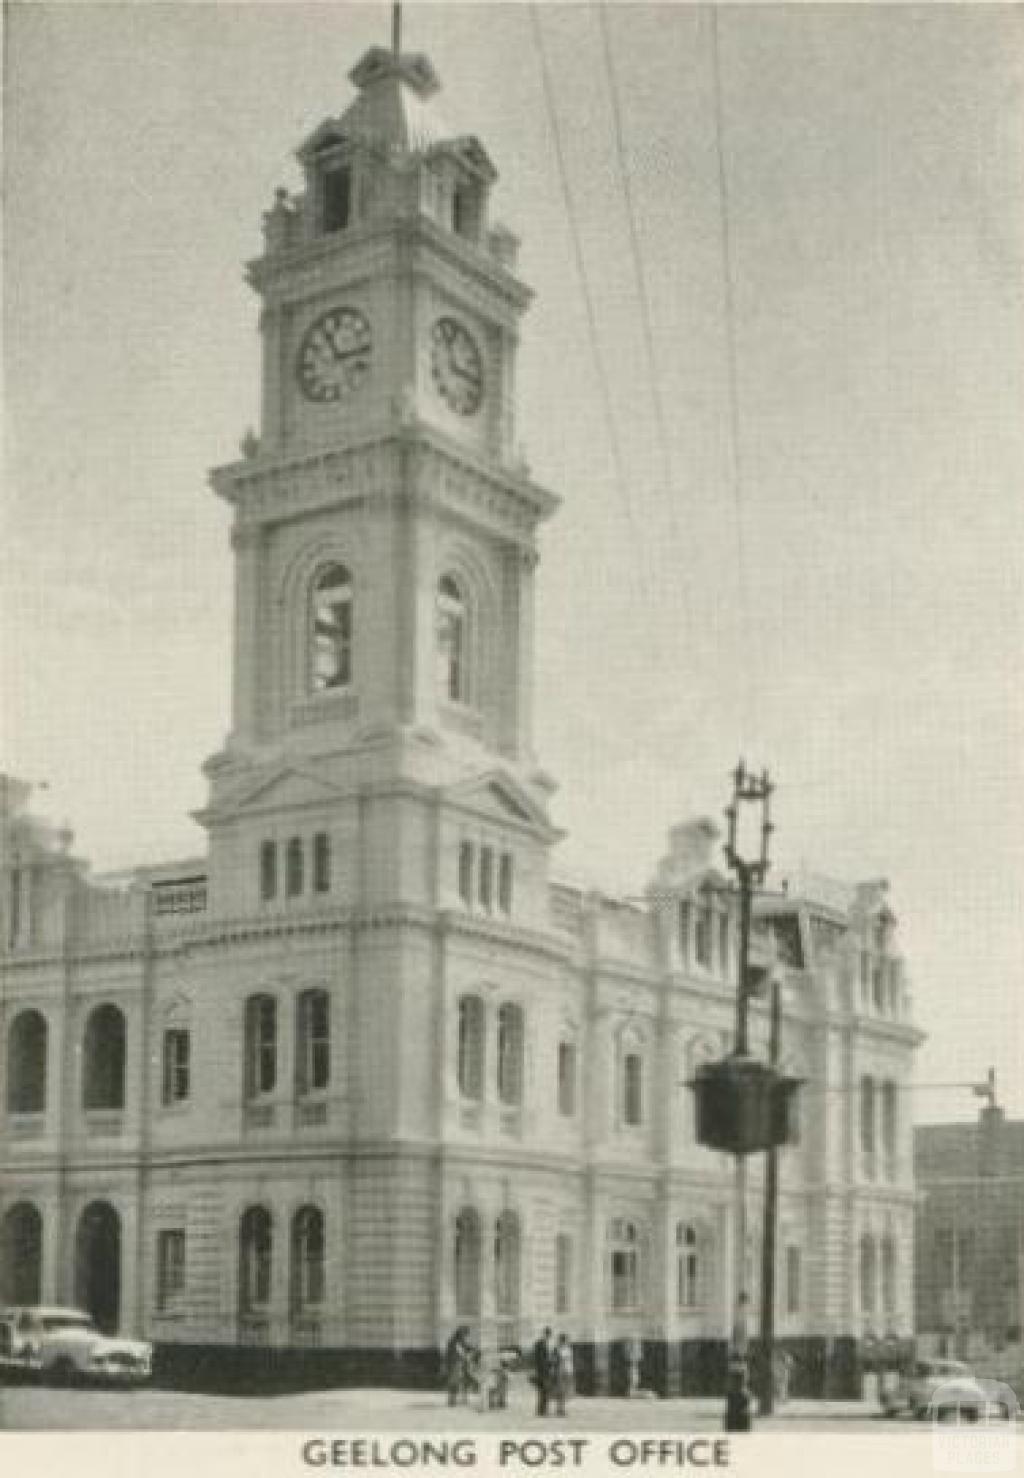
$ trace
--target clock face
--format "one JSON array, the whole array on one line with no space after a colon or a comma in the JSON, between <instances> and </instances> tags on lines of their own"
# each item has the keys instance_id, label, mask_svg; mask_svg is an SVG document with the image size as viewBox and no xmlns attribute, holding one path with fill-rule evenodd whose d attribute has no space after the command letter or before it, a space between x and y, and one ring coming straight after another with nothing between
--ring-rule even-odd
<instances>
[{"instance_id":1,"label":"clock face","mask_svg":"<svg viewBox=\"0 0 1024 1478\"><path fill-rule=\"evenodd\" d=\"M368 376L371 362L372 336L368 321L359 311L348 307L337 307L325 313L313 323L304 336L297 355L297 376L299 385L306 398L319 403L337 402L355 392Z\"/></svg>"},{"instance_id":2,"label":"clock face","mask_svg":"<svg viewBox=\"0 0 1024 1478\"><path fill-rule=\"evenodd\" d=\"M471 415L477 411L483 398L483 372L480 352L473 338L461 324L449 317L442 317L435 322L431 332L431 367L434 380L441 396L452 409L462 415Z\"/></svg>"}]
</instances>

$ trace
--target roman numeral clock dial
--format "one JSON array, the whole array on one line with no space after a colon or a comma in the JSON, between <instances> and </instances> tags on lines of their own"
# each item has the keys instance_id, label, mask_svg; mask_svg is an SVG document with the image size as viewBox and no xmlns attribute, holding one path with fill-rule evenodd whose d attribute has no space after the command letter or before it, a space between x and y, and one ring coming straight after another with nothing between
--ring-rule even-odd
<instances>
[{"instance_id":1,"label":"roman numeral clock dial","mask_svg":"<svg viewBox=\"0 0 1024 1478\"><path fill-rule=\"evenodd\" d=\"M461 324L449 317L442 317L434 323L431 333L431 368L434 381L440 396L452 410L461 415L469 416L477 411L483 399L483 370L480 352L473 338Z\"/></svg>"},{"instance_id":2,"label":"roman numeral clock dial","mask_svg":"<svg viewBox=\"0 0 1024 1478\"><path fill-rule=\"evenodd\" d=\"M326 312L311 325L304 336L298 352L296 369L299 386L309 400L319 403L337 402L355 392L369 375L372 351L372 336L369 323L362 313L350 307L339 307Z\"/></svg>"}]
</instances>

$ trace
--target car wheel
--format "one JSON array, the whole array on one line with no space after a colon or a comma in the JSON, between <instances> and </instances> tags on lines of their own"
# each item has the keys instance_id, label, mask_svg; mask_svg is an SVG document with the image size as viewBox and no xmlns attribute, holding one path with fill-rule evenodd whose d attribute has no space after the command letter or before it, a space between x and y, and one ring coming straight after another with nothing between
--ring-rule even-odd
<instances>
[{"instance_id":1,"label":"car wheel","mask_svg":"<svg viewBox=\"0 0 1024 1478\"><path fill-rule=\"evenodd\" d=\"M53 1382L60 1386L69 1386L75 1383L77 1372L74 1363L66 1357L61 1357L54 1361L50 1369Z\"/></svg>"}]
</instances>

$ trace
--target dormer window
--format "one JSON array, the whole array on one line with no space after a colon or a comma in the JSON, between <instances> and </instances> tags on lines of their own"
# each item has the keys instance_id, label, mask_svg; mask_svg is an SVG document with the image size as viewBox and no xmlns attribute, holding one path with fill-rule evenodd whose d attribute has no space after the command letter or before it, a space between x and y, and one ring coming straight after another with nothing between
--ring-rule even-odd
<instances>
[{"instance_id":1,"label":"dormer window","mask_svg":"<svg viewBox=\"0 0 1024 1478\"><path fill-rule=\"evenodd\" d=\"M455 234L471 240L476 240L479 234L479 189L469 180L463 179L456 182L452 200L452 228Z\"/></svg>"},{"instance_id":2,"label":"dormer window","mask_svg":"<svg viewBox=\"0 0 1024 1478\"><path fill-rule=\"evenodd\" d=\"M321 180L321 226L324 233L333 233L344 229L350 224L352 196L352 168L347 164L334 166L324 171Z\"/></svg>"}]
</instances>

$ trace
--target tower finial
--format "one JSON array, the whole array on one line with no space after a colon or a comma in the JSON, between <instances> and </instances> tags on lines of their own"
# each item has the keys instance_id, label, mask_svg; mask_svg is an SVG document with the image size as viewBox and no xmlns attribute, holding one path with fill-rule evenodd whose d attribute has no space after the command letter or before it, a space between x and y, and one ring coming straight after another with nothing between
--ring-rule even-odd
<instances>
[{"instance_id":1,"label":"tower finial","mask_svg":"<svg viewBox=\"0 0 1024 1478\"><path fill-rule=\"evenodd\" d=\"M399 57L401 50L401 5L400 0L393 0L392 9L392 51L394 56Z\"/></svg>"}]
</instances>

